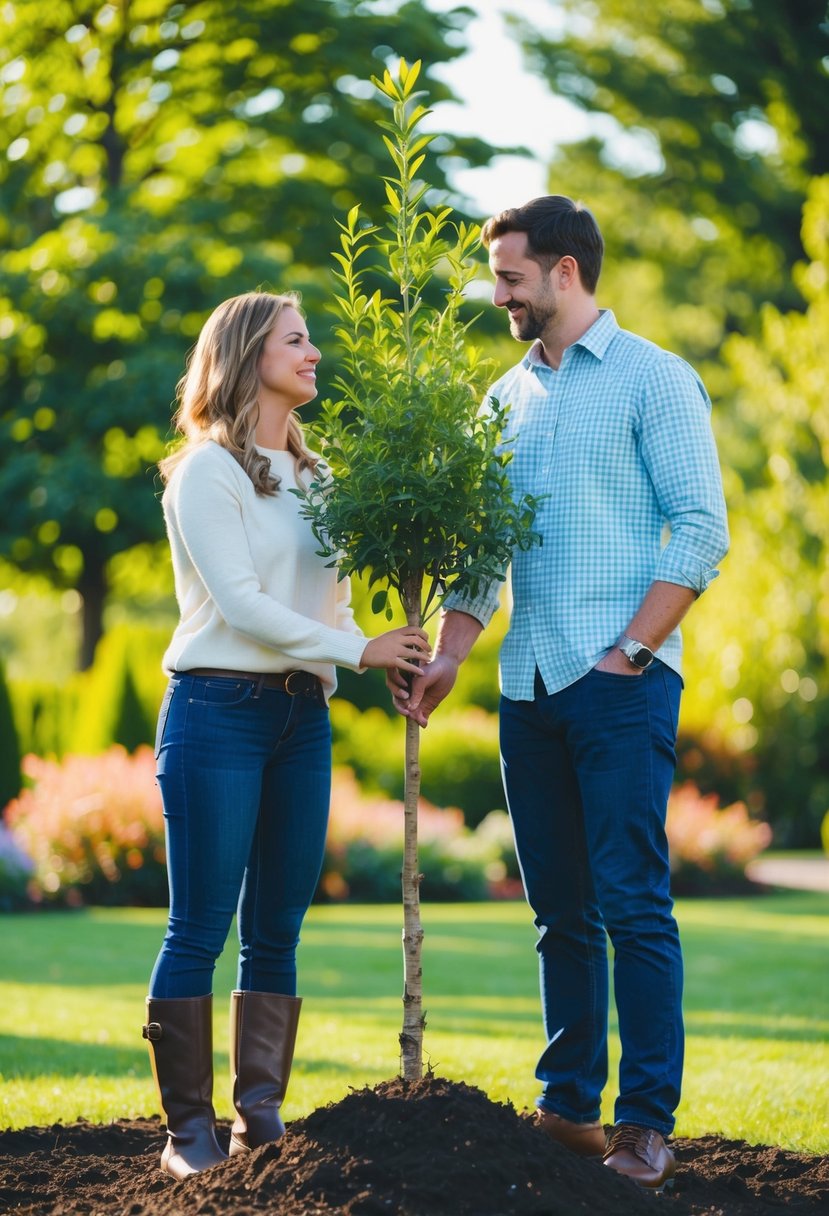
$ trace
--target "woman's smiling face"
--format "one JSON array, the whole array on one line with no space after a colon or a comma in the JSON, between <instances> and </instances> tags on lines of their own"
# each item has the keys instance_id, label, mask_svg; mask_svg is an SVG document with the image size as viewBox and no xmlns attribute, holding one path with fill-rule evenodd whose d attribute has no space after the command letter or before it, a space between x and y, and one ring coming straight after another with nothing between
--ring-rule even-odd
<instances>
[{"instance_id":1,"label":"woman's smiling face","mask_svg":"<svg viewBox=\"0 0 829 1216\"><path fill-rule=\"evenodd\" d=\"M285 306L264 342L257 369L260 382L260 400L266 398L292 409L313 399L316 395L316 367L322 354L311 342L305 321L294 308Z\"/></svg>"}]
</instances>

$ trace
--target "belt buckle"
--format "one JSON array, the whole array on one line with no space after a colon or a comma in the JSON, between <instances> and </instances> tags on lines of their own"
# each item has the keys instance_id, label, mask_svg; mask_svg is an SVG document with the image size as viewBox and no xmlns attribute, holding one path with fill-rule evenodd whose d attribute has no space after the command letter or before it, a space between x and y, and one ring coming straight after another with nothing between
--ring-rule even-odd
<instances>
[{"instance_id":1,"label":"belt buckle","mask_svg":"<svg viewBox=\"0 0 829 1216\"><path fill-rule=\"evenodd\" d=\"M298 670L287 673L285 680L284 688L287 693L292 696L304 693L308 690L304 686L304 679L307 673ZM298 679L298 687L291 688L291 682L296 676Z\"/></svg>"}]
</instances>

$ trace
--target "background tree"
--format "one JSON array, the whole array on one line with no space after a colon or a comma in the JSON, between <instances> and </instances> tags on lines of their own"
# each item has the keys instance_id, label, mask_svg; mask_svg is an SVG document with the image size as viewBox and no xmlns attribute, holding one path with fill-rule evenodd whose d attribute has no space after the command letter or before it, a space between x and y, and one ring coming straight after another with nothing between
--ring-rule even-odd
<instances>
[{"instance_id":1,"label":"background tree","mask_svg":"<svg viewBox=\"0 0 829 1216\"><path fill-rule=\"evenodd\" d=\"M688 659L689 684L696 690L684 713L685 727L713 755L724 745L747 759L740 795L774 824L777 845L820 845L820 823L829 805L829 756L825 743L829 730L829 372L826 355L829 332L829 176L813 181L803 216L803 243L810 260L796 268L795 283L807 302L806 312L782 312L770 304L763 309L758 337L732 336L723 353L737 383L735 408L746 444L759 454L749 479L733 468L726 471L733 531L726 599L718 598L716 584L695 609L695 640ZM722 773L715 774L722 789Z\"/></svg>"},{"instance_id":2,"label":"background tree","mask_svg":"<svg viewBox=\"0 0 829 1216\"><path fill-rule=\"evenodd\" d=\"M597 212L607 237L608 259L604 283L619 312L642 330L645 313L648 335L699 361L716 353L725 332L754 329L760 304L768 300L785 309L801 305L789 272L803 252L800 240L801 209L811 177L829 172L829 108L827 104L829 29L825 0L679 0L669 5L643 5L632 0L599 0L587 10L576 0L549 0L549 15L558 25L554 36L540 36L537 22L515 18L530 67L549 81L552 90L584 110L593 120L590 138L560 144L551 165L552 188L584 198ZM551 132L551 139L568 141L565 130Z\"/></svg>"},{"instance_id":3,"label":"background tree","mask_svg":"<svg viewBox=\"0 0 829 1216\"><path fill-rule=\"evenodd\" d=\"M500 580L514 545L532 544L532 501L512 502L505 471L510 453L497 447L506 409L496 402L488 415L480 412L480 398L493 372L470 341L460 313L464 292L477 268L471 257L478 244L478 228L452 223L450 207L424 205L430 187L419 175L431 137L416 130L427 112L414 89L421 66L402 61L396 80L388 73L374 83L393 104L392 120L380 122L395 172L385 178L389 222L385 229L363 225L356 205L342 226L336 303L342 372L335 380L336 399L324 402L319 420L319 441L333 477L313 482L305 498L305 510L326 553L338 559L343 573L368 574L370 585L381 584L372 606L390 616L389 591L396 591L409 624L423 624L436 609L447 587L476 594L483 580ZM417 816L420 789L419 726L406 720L404 860L402 878L404 913L404 1017L400 1038L402 1075L408 1079L421 1077L423 1028ZM439 272L445 274L443 299L428 300ZM360 259L381 285L366 291Z\"/></svg>"},{"instance_id":4,"label":"background tree","mask_svg":"<svg viewBox=\"0 0 829 1216\"><path fill-rule=\"evenodd\" d=\"M600 0L588 11L572 0L548 5L558 27L546 38L525 21L516 21L529 62L557 92L582 108L592 118L591 138L561 145L551 163L550 188L586 199L599 216L609 247L601 293L622 322L688 357L700 368L712 394L732 532L732 549L718 581L689 619L688 678L683 710L681 772L729 799L743 798L772 821L779 844L816 845L818 817L827 804L825 751L817 743L827 714L827 687L820 615L827 558L812 505L825 470L818 438L825 380L812 355L816 339L826 345L825 264L815 237L829 150L829 25L825 0L798 0L784 7L771 0L681 0L668 6L643 6L630 0ZM802 207L813 186L816 192L801 234ZM783 336L794 341L788 355L782 349Z\"/></svg>"},{"instance_id":5,"label":"background tree","mask_svg":"<svg viewBox=\"0 0 829 1216\"><path fill-rule=\"evenodd\" d=\"M229 5L213 0L188 5L167 0L57 1L19 0L0 8L0 297L0 485L5 509L0 524L0 553L24 571L44 571L58 586L78 587L84 600L82 667L93 660L113 555L162 537L161 516L153 501L154 466L167 434L174 386L206 313L222 298L260 284L302 289L311 313L318 315L325 290L319 255L335 242L333 211L345 212L358 198L380 202L379 160L367 135L379 107L364 81L366 65L415 46L436 64L461 52L445 35L464 21L465 10L435 15L416 0L390 7L349 0L255 0ZM444 140L444 153L479 163L490 151L478 140ZM436 96L449 96L447 87L435 83Z\"/></svg>"}]
</instances>

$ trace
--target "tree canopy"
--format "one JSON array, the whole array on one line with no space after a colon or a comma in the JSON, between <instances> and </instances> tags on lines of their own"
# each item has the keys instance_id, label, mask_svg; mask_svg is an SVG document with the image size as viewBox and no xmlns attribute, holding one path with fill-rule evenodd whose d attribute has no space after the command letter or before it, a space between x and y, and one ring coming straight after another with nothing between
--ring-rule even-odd
<instances>
[{"instance_id":1,"label":"tree canopy","mask_svg":"<svg viewBox=\"0 0 829 1216\"><path fill-rule=\"evenodd\" d=\"M686 355L700 359L716 352L725 332L754 328L760 305L768 299L784 309L801 304L790 271L803 252L800 236L801 209L811 177L829 172L829 24L824 0L679 0L669 5L644 5L626 0L598 0L587 9L575 0L551 0L548 16L558 18L556 34L545 36L528 20L516 18L530 67L549 81L552 90L592 116L592 134L586 139L569 143L566 129L550 133L562 141L551 167L551 188L583 198L598 213L608 244L606 281L631 321L647 310L650 337L677 345Z\"/></svg>"},{"instance_id":2,"label":"tree canopy","mask_svg":"<svg viewBox=\"0 0 829 1216\"><path fill-rule=\"evenodd\" d=\"M829 669L829 368L825 357L829 332L829 175L813 181L804 211L802 233L809 260L797 269L796 282L807 302L806 310L782 312L770 304L763 309L758 337L733 335L723 353L736 382L735 410L744 445L755 456L744 461L751 475L732 467L725 471L732 521L732 547L722 596L715 585L694 611L694 644L688 657L689 683L696 689L686 709L686 726L717 750L724 746L749 758L749 798L775 825L778 845L817 842L820 824L829 804L829 760L824 743L829 729L829 702L826 692Z\"/></svg>"},{"instance_id":3,"label":"tree canopy","mask_svg":"<svg viewBox=\"0 0 829 1216\"><path fill-rule=\"evenodd\" d=\"M755 811L769 816L780 844L813 844L829 799L825 752L818 743L827 715L826 536L825 352L827 340L826 177L829 169L829 28L825 0L685 0L647 7L629 0L598 0L588 8L572 0L548 4L552 33L515 17L529 66L590 117L590 137L569 142L566 129L550 133L560 143L551 159L550 189L584 199L601 223L608 250L600 290L624 323L696 362L712 394L732 532L732 547L720 578L688 617L688 674L682 722L690 774L727 797L746 797Z\"/></svg>"},{"instance_id":4,"label":"tree canopy","mask_svg":"<svg viewBox=\"0 0 829 1216\"><path fill-rule=\"evenodd\" d=\"M22 570L46 572L58 585L79 587L86 612L83 663L89 663L100 629L109 563L114 555L162 536L161 515L153 500L154 467L168 432L174 386L207 311L226 297L259 285L303 290L310 314L319 316L328 285L323 268L336 239L336 218L360 199L378 201L384 196L377 150L367 134L379 110L366 76L414 45L433 66L461 52L448 35L469 13L431 14L416 0L395 7L356 0L255 0L229 6L214 0L190 4L135 0L91 5L80 0L23 0L3 7L0 47L0 357L3 519L0 523L0 553ZM479 163L490 150L478 139L443 140L442 154ZM439 160L434 184L447 185ZM447 86L434 82L435 96L448 96Z\"/></svg>"}]
</instances>

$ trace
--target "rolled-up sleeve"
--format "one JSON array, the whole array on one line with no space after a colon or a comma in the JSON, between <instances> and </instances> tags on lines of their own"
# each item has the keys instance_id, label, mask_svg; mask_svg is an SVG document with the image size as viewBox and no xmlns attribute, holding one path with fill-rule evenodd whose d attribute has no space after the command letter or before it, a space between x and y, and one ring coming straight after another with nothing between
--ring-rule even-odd
<instances>
[{"instance_id":1,"label":"rolled-up sleeve","mask_svg":"<svg viewBox=\"0 0 829 1216\"><path fill-rule=\"evenodd\" d=\"M485 628L489 623L499 606L500 598L500 590L503 585L502 580L492 579L479 589L477 595L473 596L467 592L449 592L441 604L444 611L460 611L472 616Z\"/></svg>"}]
</instances>

